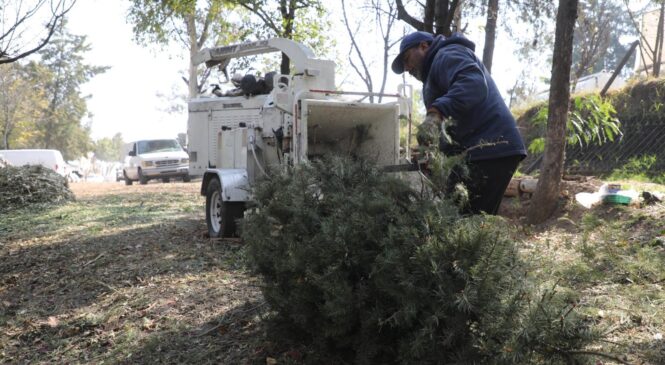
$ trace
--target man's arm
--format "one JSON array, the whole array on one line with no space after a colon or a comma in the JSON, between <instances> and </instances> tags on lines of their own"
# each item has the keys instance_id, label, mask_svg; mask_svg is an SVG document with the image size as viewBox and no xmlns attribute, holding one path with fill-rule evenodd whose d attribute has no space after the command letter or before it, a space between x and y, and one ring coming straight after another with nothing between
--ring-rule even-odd
<instances>
[{"instance_id":1,"label":"man's arm","mask_svg":"<svg viewBox=\"0 0 665 365\"><path fill-rule=\"evenodd\" d=\"M433 104L428 108L435 108L445 117L451 117L459 121L464 114L486 100L488 93L488 88L486 80L482 70L476 62L475 57L467 53L467 50L449 49L443 51L442 55L436 58L432 67L434 73L434 80L440 88L448 90L447 93L434 100Z\"/></svg>"}]
</instances>

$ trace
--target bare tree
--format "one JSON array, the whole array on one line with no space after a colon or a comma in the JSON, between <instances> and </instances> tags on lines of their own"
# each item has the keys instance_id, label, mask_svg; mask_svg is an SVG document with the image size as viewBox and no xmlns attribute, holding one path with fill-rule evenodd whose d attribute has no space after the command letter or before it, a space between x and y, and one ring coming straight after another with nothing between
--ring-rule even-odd
<instances>
[{"instance_id":1,"label":"bare tree","mask_svg":"<svg viewBox=\"0 0 665 365\"><path fill-rule=\"evenodd\" d=\"M568 118L570 91L570 80L574 31L577 16L578 0L559 0L556 24L554 52L557 56L553 59L549 101L549 106L543 166L528 214L529 223L540 223L549 218L556 208L558 202L565 155L566 133L566 126Z\"/></svg>"},{"instance_id":2,"label":"bare tree","mask_svg":"<svg viewBox=\"0 0 665 365\"><path fill-rule=\"evenodd\" d=\"M592 0L585 3L580 7L576 31L575 29L576 60L574 60L573 85L572 90L574 91L578 79L589 72L600 58L606 55L611 39L611 33L615 30L616 24L616 15L610 5L608 0Z\"/></svg>"},{"instance_id":3,"label":"bare tree","mask_svg":"<svg viewBox=\"0 0 665 365\"><path fill-rule=\"evenodd\" d=\"M378 91L379 94L384 94L387 78L390 50L398 41L393 40L391 34L397 19L397 11L394 3L390 2L384 2L380 0L368 0L363 7L370 10L374 13L376 25L380 32L383 49L382 58L382 70L381 85ZM351 66L365 85L368 92L375 92L374 84L370 70L372 67L371 63L367 62L358 41L358 30L367 28L367 23L362 21L358 22L354 25L347 15L345 0L341 0L343 21L351 42L348 59ZM382 95L378 95L378 102L382 101ZM370 101L374 102L374 97L370 95Z\"/></svg>"},{"instance_id":4,"label":"bare tree","mask_svg":"<svg viewBox=\"0 0 665 365\"><path fill-rule=\"evenodd\" d=\"M38 51L48 44L52 36L67 14L75 4L76 0L37 0L27 4L22 0L0 0L0 11L2 15L2 28L0 35L0 64L11 63L28 56ZM40 27L35 23L45 20L44 30L36 30Z\"/></svg>"},{"instance_id":5,"label":"bare tree","mask_svg":"<svg viewBox=\"0 0 665 365\"><path fill-rule=\"evenodd\" d=\"M398 43L398 41L392 40L391 32L397 20L397 8L391 1L385 3L385 8L380 4L384 3L380 0L372 0L371 2L375 11L376 21L379 27L381 34L383 48L382 63L382 79L379 93L384 94L389 66L390 49ZM382 96L379 96L379 103L382 99Z\"/></svg>"},{"instance_id":6,"label":"bare tree","mask_svg":"<svg viewBox=\"0 0 665 365\"><path fill-rule=\"evenodd\" d=\"M320 0L278 0L278 12L270 11L273 8L271 0L236 0L237 3L260 18L266 27L270 29L276 36L289 39L293 39L295 34L296 12L301 10L310 9L321 9L321 4ZM285 74L290 74L290 60L286 54L282 54L280 73Z\"/></svg>"}]
</instances>

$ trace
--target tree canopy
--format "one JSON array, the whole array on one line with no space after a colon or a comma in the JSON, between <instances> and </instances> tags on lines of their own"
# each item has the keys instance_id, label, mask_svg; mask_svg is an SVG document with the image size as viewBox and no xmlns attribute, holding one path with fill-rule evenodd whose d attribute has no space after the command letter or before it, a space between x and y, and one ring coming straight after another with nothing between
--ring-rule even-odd
<instances>
[{"instance_id":1,"label":"tree canopy","mask_svg":"<svg viewBox=\"0 0 665 365\"><path fill-rule=\"evenodd\" d=\"M23 64L17 62L10 65L3 65L0 81L3 87L0 93L0 107L3 111L0 115L0 132L2 132L2 143L4 148L44 148L60 150L66 159L73 159L91 150L90 124L84 124L84 118L91 117L87 107L86 98L81 91L81 86L96 75L106 71L107 67L87 65L84 61L84 54L91 49L85 36L73 35L67 31L64 21L55 31L49 43L38 52L39 59Z\"/></svg>"}]
</instances>

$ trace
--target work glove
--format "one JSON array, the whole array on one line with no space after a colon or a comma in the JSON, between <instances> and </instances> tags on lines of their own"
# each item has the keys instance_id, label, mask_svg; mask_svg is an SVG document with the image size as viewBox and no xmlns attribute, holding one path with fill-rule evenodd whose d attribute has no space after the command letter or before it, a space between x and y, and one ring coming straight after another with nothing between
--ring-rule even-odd
<instances>
[{"instance_id":1,"label":"work glove","mask_svg":"<svg viewBox=\"0 0 665 365\"><path fill-rule=\"evenodd\" d=\"M441 129L442 119L441 114L435 111L428 111L424 120L418 128L416 135L416 140L420 146L430 146L438 143L441 135Z\"/></svg>"}]
</instances>

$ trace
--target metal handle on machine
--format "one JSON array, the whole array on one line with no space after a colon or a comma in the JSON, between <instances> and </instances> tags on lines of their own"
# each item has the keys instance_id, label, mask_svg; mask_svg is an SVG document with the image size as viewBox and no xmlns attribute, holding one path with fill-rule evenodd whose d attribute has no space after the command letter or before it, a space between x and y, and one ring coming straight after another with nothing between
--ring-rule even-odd
<instances>
[{"instance_id":1,"label":"metal handle on machine","mask_svg":"<svg viewBox=\"0 0 665 365\"><path fill-rule=\"evenodd\" d=\"M249 143L252 153L254 159L258 168L263 175L267 177L268 177L268 175L258 160L255 150L255 136L252 134L250 134L248 140L249 138Z\"/></svg>"}]
</instances>

